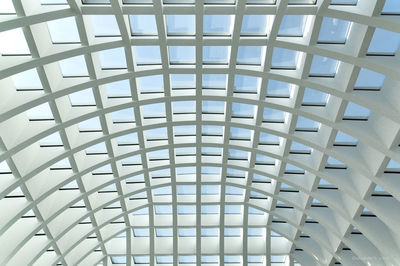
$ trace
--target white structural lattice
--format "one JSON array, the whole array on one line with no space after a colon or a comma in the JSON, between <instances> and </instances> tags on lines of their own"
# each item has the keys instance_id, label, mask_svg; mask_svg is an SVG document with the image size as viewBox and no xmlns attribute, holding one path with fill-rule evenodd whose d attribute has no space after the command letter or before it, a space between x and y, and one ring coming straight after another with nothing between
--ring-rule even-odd
<instances>
[{"instance_id":1,"label":"white structural lattice","mask_svg":"<svg viewBox=\"0 0 400 266\"><path fill-rule=\"evenodd\" d=\"M400 10L397 0L203 0L2 0L0 4L0 162L0 265L110 265L114 264L227 265L400 265L400 66L399 62Z\"/></svg>"}]
</instances>

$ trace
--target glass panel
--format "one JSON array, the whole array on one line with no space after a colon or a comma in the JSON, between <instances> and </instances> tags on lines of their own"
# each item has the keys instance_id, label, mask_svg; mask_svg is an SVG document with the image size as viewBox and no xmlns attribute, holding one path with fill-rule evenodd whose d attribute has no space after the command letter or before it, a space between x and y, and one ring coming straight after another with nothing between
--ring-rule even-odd
<instances>
[{"instance_id":1,"label":"glass panel","mask_svg":"<svg viewBox=\"0 0 400 266\"><path fill-rule=\"evenodd\" d=\"M90 88L88 89L82 90L68 95L72 106L95 106L95 100L92 89Z\"/></svg>"},{"instance_id":2,"label":"glass panel","mask_svg":"<svg viewBox=\"0 0 400 266\"><path fill-rule=\"evenodd\" d=\"M290 83L274 80L269 80L268 83L267 93L267 97L278 97L289 98L291 94L292 85Z\"/></svg>"},{"instance_id":3,"label":"glass panel","mask_svg":"<svg viewBox=\"0 0 400 266\"><path fill-rule=\"evenodd\" d=\"M91 15L90 17L92 22L93 30L94 34L96 37L105 36L120 36L120 31L118 26L117 21L114 15Z\"/></svg>"},{"instance_id":4,"label":"glass panel","mask_svg":"<svg viewBox=\"0 0 400 266\"><path fill-rule=\"evenodd\" d=\"M257 65L261 65L264 61L265 54L264 50L265 50L263 46L239 46L238 49L237 60L237 64Z\"/></svg>"},{"instance_id":5,"label":"glass panel","mask_svg":"<svg viewBox=\"0 0 400 266\"><path fill-rule=\"evenodd\" d=\"M170 84L172 89L189 88L195 88L196 86L196 76L193 74L171 74L170 77Z\"/></svg>"},{"instance_id":6,"label":"glass panel","mask_svg":"<svg viewBox=\"0 0 400 266\"><path fill-rule=\"evenodd\" d=\"M385 75L382 74L377 72L371 71L372 70L362 68L358 76L357 80L355 84L355 89L357 88L361 88L373 90L379 90L383 85L385 79Z\"/></svg>"},{"instance_id":7,"label":"glass panel","mask_svg":"<svg viewBox=\"0 0 400 266\"><path fill-rule=\"evenodd\" d=\"M241 35L266 35L267 33L267 26L268 16L266 15L244 15L243 18L241 30Z\"/></svg>"},{"instance_id":8,"label":"glass panel","mask_svg":"<svg viewBox=\"0 0 400 266\"><path fill-rule=\"evenodd\" d=\"M281 48L275 47L273 51L271 67L273 68L286 69L296 69L298 57L299 52L298 51Z\"/></svg>"},{"instance_id":9,"label":"glass panel","mask_svg":"<svg viewBox=\"0 0 400 266\"><path fill-rule=\"evenodd\" d=\"M201 228L201 236L204 237L209 237L218 236L219 232L219 229L217 228Z\"/></svg>"},{"instance_id":10,"label":"glass panel","mask_svg":"<svg viewBox=\"0 0 400 266\"><path fill-rule=\"evenodd\" d=\"M30 51L23 32L21 28L17 28L11 30L0 32L0 53L3 55L30 55Z\"/></svg>"},{"instance_id":11,"label":"glass panel","mask_svg":"<svg viewBox=\"0 0 400 266\"><path fill-rule=\"evenodd\" d=\"M229 15L204 15L203 18L203 27L204 35L230 35L232 30L231 25L232 19L233 21L233 16Z\"/></svg>"},{"instance_id":12,"label":"glass panel","mask_svg":"<svg viewBox=\"0 0 400 266\"><path fill-rule=\"evenodd\" d=\"M261 78L251 76L239 75L235 75L234 86L234 91L238 93L257 93L260 85L261 83Z\"/></svg>"},{"instance_id":13,"label":"glass panel","mask_svg":"<svg viewBox=\"0 0 400 266\"><path fill-rule=\"evenodd\" d=\"M286 114L283 111L265 107L264 109L263 116L263 122L268 122L283 123L285 122L285 118Z\"/></svg>"},{"instance_id":14,"label":"glass panel","mask_svg":"<svg viewBox=\"0 0 400 266\"><path fill-rule=\"evenodd\" d=\"M195 15L166 15L166 17L167 31L168 35L194 35L195 33Z\"/></svg>"},{"instance_id":15,"label":"glass panel","mask_svg":"<svg viewBox=\"0 0 400 266\"><path fill-rule=\"evenodd\" d=\"M238 103L234 102L233 104L232 102L232 115L233 117L248 118L254 118L255 108L257 108L253 105Z\"/></svg>"},{"instance_id":16,"label":"glass panel","mask_svg":"<svg viewBox=\"0 0 400 266\"><path fill-rule=\"evenodd\" d=\"M126 68L126 61L125 52L124 48L120 47L122 48L117 48L105 50L99 52L100 65L102 69L113 69Z\"/></svg>"},{"instance_id":17,"label":"glass panel","mask_svg":"<svg viewBox=\"0 0 400 266\"><path fill-rule=\"evenodd\" d=\"M218 89L226 89L227 81L227 75L225 74L203 74L202 77L202 84L203 88Z\"/></svg>"},{"instance_id":18,"label":"glass panel","mask_svg":"<svg viewBox=\"0 0 400 266\"><path fill-rule=\"evenodd\" d=\"M229 47L227 46L203 46L203 63L206 64L226 64L228 63L229 55Z\"/></svg>"},{"instance_id":19,"label":"glass panel","mask_svg":"<svg viewBox=\"0 0 400 266\"><path fill-rule=\"evenodd\" d=\"M153 75L149 76L139 77L136 79L137 85L137 87L140 93L157 93L164 92L164 88L163 75Z\"/></svg>"},{"instance_id":20,"label":"glass panel","mask_svg":"<svg viewBox=\"0 0 400 266\"><path fill-rule=\"evenodd\" d=\"M225 227L224 230L224 236L227 237L237 237L241 236L241 234L242 228L235 228Z\"/></svg>"},{"instance_id":21,"label":"glass panel","mask_svg":"<svg viewBox=\"0 0 400 266\"><path fill-rule=\"evenodd\" d=\"M179 228L178 231L178 235L181 237L195 237L196 235L196 228Z\"/></svg>"},{"instance_id":22,"label":"glass panel","mask_svg":"<svg viewBox=\"0 0 400 266\"><path fill-rule=\"evenodd\" d=\"M225 108L225 103L221 101L202 101L202 113L207 114L224 114Z\"/></svg>"},{"instance_id":23,"label":"glass panel","mask_svg":"<svg viewBox=\"0 0 400 266\"><path fill-rule=\"evenodd\" d=\"M326 77L334 77L336 73L339 63L339 61L327 57L323 57L318 55L314 55L310 71L309 76Z\"/></svg>"},{"instance_id":24,"label":"glass panel","mask_svg":"<svg viewBox=\"0 0 400 266\"><path fill-rule=\"evenodd\" d=\"M79 32L78 31L75 19L75 17L68 17L66 18L48 21L47 24L52 42L55 43L75 43L80 42Z\"/></svg>"},{"instance_id":25,"label":"glass panel","mask_svg":"<svg viewBox=\"0 0 400 266\"><path fill-rule=\"evenodd\" d=\"M163 215L172 214L172 206L170 205L156 205L154 206L155 212L155 214L159 215Z\"/></svg>"},{"instance_id":26,"label":"glass panel","mask_svg":"<svg viewBox=\"0 0 400 266\"><path fill-rule=\"evenodd\" d=\"M178 210L178 214L185 215L192 214L196 214L196 205L179 205L177 206Z\"/></svg>"},{"instance_id":27,"label":"glass panel","mask_svg":"<svg viewBox=\"0 0 400 266\"><path fill-rule=\"evenodd\" d=\"M83 55L81 55L59 61L60 69L61 67L61 72L64 77L75 77L88 76L88 72L85 59Z\"/></svg>"},{"instance_id":28,"label":"glass panel","mask_svg":"<svg viewBox=\"0 0 400 266\"><path fill-rule=\"evenodd\" d=\"M381 54L394 55L397 51L399 47L400 43L400 34L395 32L390 31L379 28L376 28L367 53L370 54ZM389 40L391 41L386 41Z\"/></svg>"},{"instance_id":29,"label":"glass panel","mask_svg":"<svg viewBox=\"0 0 400 266\"><path fill-rule=\"evenodd\" d=\"M325 106L329 97L329 95L325 93L318 90L311 89L309 88L305 88L302 105L305 106L309 105L312 106Z\"/></svg>"},{"instance_id":30,"label":"glass panel","mask_svg":"<svg viewBox=\"0 0 400 266\"><path fill-rule=\"evenodd\" d=\"M324 17L322 22L318 40L319 43L344 43L346 42L351 23L349 21L341 20L336 18Z\"/></svg>"},{"instance_id":31,"label":"glass panel","mask_svg":"<svg viewBox=\"0 0 400 266\"><path fill-rule=\"evenodd\" d=\"M195 58L195 47L193 46L169 46L169 56L170 64L194 64L196 59Z\"/></svg>"},{"instance_id":32,"label":"glass panel","mask_svg":"<svg viewBox=\"0 0 400 266\"><path fill-rule=\"evenodd\" d=\"M129 18L130 18L131 34L134 35L157 35L158 31L157 30L156 20L154 15L130 15Z\"/></svg>"},{"instance_id":33,"label":"glass panel","mask_svg":"<svg viewBox=\"0 0 400 266\"><path fill-rule=\"evenodd\" d=\"M278 36L302 37L304 33L304 30L307 19L308 16L304 15L285 15L282 20L278 33Z\"/></svg>"},{"instance_id":34,"label":"glass panel","mask_svg":"<svg viewBox=\"0 0 400 266\"><path fill-rule=\"evenodd\" d=\"M219 214L219 205L202 205L201 208L201 214Z\"/></svg>"},{"instance_id":35,"label":"glass panel","mask_svg":"<svg viewBox=\"0 0 400 266\"><path fill-rule=\"evenodd\" d=\"M43 88L38 74L36 68L34 68L23 72L21 72L12 76L11 77L15 87L18 90L42 90Z\"/></svg>"},{"instance_id":36,"label":"glass panel","mask_svg":"<svg viewBox=\"0 0 400 266\"><path fill-rule=\"evenodd\" d=\"M159 237L172 237L173 235L173 229L171 228L156 228L156 236Z\"/></svg>"},{"instance_id":37,"label":"glass panel","mask_svg":"<svg viewBox=\"0 0 400 266\"><path fill-rule=\"evenodd\" d=\"M159 46L134 46L134 51L136 64L141 65L157 64L161 64L161 57L160 50Z\"/></svg>"}]
</instances>

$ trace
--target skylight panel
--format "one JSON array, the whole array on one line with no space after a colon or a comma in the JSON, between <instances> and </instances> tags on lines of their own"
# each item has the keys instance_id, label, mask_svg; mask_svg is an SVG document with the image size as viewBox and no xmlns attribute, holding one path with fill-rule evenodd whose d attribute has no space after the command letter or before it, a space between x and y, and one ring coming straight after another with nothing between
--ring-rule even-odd
<instances>
[{"instance_id":1,"label":"skylight panel","mask_svg":"<svg viewBox=\"0 0 400 266\"><path fill-rule=\"evenodd\" d=\"M223 135L223 131L224 127L222 126L207 125L203 125L202 128L202 135L205 136L221 136Z\"/></svg>"},{"instance_id":2,"label":"skylight panel","mask_svg":"<svg viewBox=\"0 0 400 266\"><path fill-rule=\"evenodd\" d=\"M190 256L186 255L184 256L179 256L178 259L178 263L181 264L195 264L196 262L196 256Z\"/></svg>"},{"instance_id":3,"label":"skylight panel","mask_svg":"<svg viewBox=\"0 0 400 266\"><path fill-rule=\"evenodd\" d=\"M388 164L385 170L385 173L396 173L400 172L400 163L392 159L391 159Z\"/></svg>"},{"instance_id":4,"label":"skylight panel","mask_svg":"<svg viewBox=\"0 0 400 266\"><path fill-rule=\"evenodd\" d=\"M111 113L111 117L113 122L116 123L126 123L133 122L135 121L134 112L133 108L127 108L125 109L119 110Z\"/></svg>"},{"instance_id":5,"label":"skylight panel","mask_svg":"<svg viewBox=\"0 0 400 266\"><path fill-rule=\"evenodd\" d=\"M0 32L0 54L5 55L30 55L30 51L23 32L22 28L17 28L12 30L4 31Z\"/></svg>"},{"instance_id":6,"label":"skylight panel","mask_svg":"<svg viewBox=\"0 0 400 266\"><path fill-rule=\"evenodd\" d=\"M356 5L358 1L359 0L331 0L331 3L329 4L334 5Z\"/></svg>"},{"instance_id":7,"label":"skylight panel","mask_svg":"<svg viewBox=\"0 0 400 266\"><path fill-rule=\"evenodd\" d=\"M126 264L126 256L111 256L111 260L112 264Z\"/></svg>"},{"instance_id":8,"label":"skylight panel","mask_svg":"<svg viewBox=\"0 0 400 266\"><path fill-rule=\"evenodd\" d=\"M225 74L203 74L202 77L202 84L203 88L212 89L226 89L227 83L227 75Z\"/></svg>"},{"instance_id":9,"label":"skylight panel","mask_svg":"<svg viewBox=\"0 0 400 266\"><path fill-rule=\"evenodd\" d=\"M14 7L12 0L3 0L1 5L0 8L0 14L3 15L15 14L16 13Z\"/></svg>"},{"instance_id":10,"label":"skylight panel","mask_svg":"<svg viewBox=\"0 0 400 266\"><path fill-rule=\"evenodd\" d=\"M226 177L229 178L245 178L247 174L247 172L245 171L240 170L232 168L227 168Z\"/></svg>"},{"instance_id":11,"label":"skylight panel","mask_svg":"<svg viewBox=\"0 0 400 266\"><path fill-rule=\"evenodd\" d=\"M159 237L172 237L173 235L173 229L171 228L156 228L156 236Z\"/></svg>"},{"instance_id":12,"label":"skylight panel","mask_svg":"<svg viewBox=\"0 0 400 266\"><path fill-rule=\"evenodd\" d=\"M106 146L104 142L102 142L97 144L96 144L89 147L85 149L85 151L87 155L92 154L97 154L106 153L107 151L107 150ZM115 187L115 184L111 185Z\"/></svg>"},{"instance_id":13,"label":"skylight panel","mask_svg":"<svg viewBox=\"0 0 400 266\"><path fill-rule=\"evenodd\" d=\"M237 93L256 93L260 90L259 89L261 82L261 78L252 76L242 75L235 75L234 84L234 92Z\"/></svg>"},{"instance_id":14,"label":"skylight panel","mask_svg":"<svg viewBox=\"0 0 400 266\"><path fill-rule=\"evenodd\" d=\"M381 13L383 15L399 15L400 13L400 2L396 0L386 0L385 4Z\"/></svg>"},{"instance_id":15,"label":"skylight panel","mask_svg":"<svg viewBox=\"0 0 400 266\"><path fill-rule=\"evenodd\" d=\"M195 15L166 15L167 34L170 35L195 35Z\"/></svg>"},{"instance_id":16,"label":"skylight panel","mask_svg":"<svg viewBox=\"0 0 400 266\"><path fill-rule=\"evenodd\" d=\"M175 148L175 154L177 157L180 156L195 156L196 154L196 147L184 147L180 148Z\"/></svg>"},{"instance_id":17,"label":"skylight panel","mask_svg":"<svg viewBox=\"0 0 400 266\"><path fill-rule=\"evenodd\" d=\"M225 255L224 258L224 263L240 264L241 262L241 256L233 255Z\"/></svg>"},{"instance_id":18,"label":"skylight panel","mask_svg":"<svg viewBox=\"0 0 400 266\"><path fill-rule=\"evenodd\" d=\"M158 31L157 32L157 27L156 20L154 15L130 15L129 17L130 21L131 33L133 35L157 35Z\"/></svg>"},{"instance_id":19,"label":"skylight panel","mask_svg":"<svg viewBox=\"0 0 400 266\"><path fill-rule=\"evenodd\" d=\"M285 174L304 174L305 172L305 170L295 165L288 163L287 162L285 169Z\"/></svg>"},{"instance_id":20,"label":"skylight panel","mask_svg":"<svg viewBox=\"0 0 400 266\"><path fill-rule=\"evenodd\" d=\"M308 16L304 15L284 15L278 32L278 36L285 37L301 37L303 36L306 23L307 19Z\"/></svg>"},{"instance_id":21,"label":"skylight panel","mask_svg":"<svg viewBox=\"0 0 400 266\"><path fill-rule=\"evenodd\" d=\"M248 236L253 237L259 236L263 236L264 229L260 227L249 227L248 230Z\"/></svg>"},{"instance_id":22,"label":"skylight panel","mask_svg":"<svg viewBox=\"0 0 400 266\"><path fill-rule=\"evenodd\" d=\"M196 228L178 228L178 233L179 237L195 237L196 235Z\"/></svg>"},{"instance_id":23,"label":"skylight panel","mask_svg":"<svg viewBox=\"0 0 400 266\"><path fill-rule=\"evenodd\" d=\"M400 43L400 34L395 32L390 31L379 28L376 28L367 53L367 55L372 55L376 54L381 55L394 55L397 51L399 47ZM391 41L386 41L389 40Z\"/></svg>"},{"instance_id":24,"label":"skylight panel","mask_svg":"<svg viewBox=\"0 0 400 266\"><path fill-rule=\"evenodd\" d=\"M256 157L256 165L275 165L276 159L262 154L257 154Z\"/></svg>"},{"instance_id":25,"label":"skylight panel","mask_svg":"<svg viewBox=\"0 0 400 266\"><path fill-rule=\"evenodd\" d=\"M208 264L218 264L219 258L219 256L201 256L201 263Z\"/></svg>"},{"instance_id":26,"label":"skylight panel","mask_svg":"<svg viewBox=\"0 0 400 266\"><path fill-rule=\"evenodd\" d=\"M262 175L256 174L254 174L253 177L253 181L261 182L265 182L269 183L271 180L270 178Z\"/></svg>"},{"instance_id":27,"label":"skylight panel","mask_svg":"<svg viewBox=\"0 0 400 266\"><path fill-rule=\"evenodd\" d=\"M178 214L183 215L191 215L196 214L196 205L179 205L178 204L177 209Z\"/></svg>"},{"instance_id":28,"label":"skylight panel","mask_svg":"<svg viewBox=\"0 0 400 266\"><path fill-rule=\"evenodd\" d=\"M201 236L204 237L217 237L219 234L219 228L201 228Z\"/></svg>"},{"instance_id":29,"label":"skylight panel","mask_svg":"<svg viewBox=\"0 0 400 266\"><path fill-rule=\"evenodd\" d=\"M30 109L26 111L26 113L30 121L45 120L53 120L54 118L52 112L48 103L44 103L44 104L39 105Z\"/></svg>"},{"instance_id":30,"label":"skylight panel","mask_svg":"<svg viewBox=\"0 0 400 266\"><path fill-rule=\"evenodd\" d=\"M338 132L335 139L334 146L356 146L358 142L358 139L351 136L342 132L343 131L338 131Z\"/></svg>"},{"instance_id":31,"label":"skylight panel","mask_svg":"<svg viewBox=\"0 0 400 266\"><path fill-rule=\"evenodd\" d=\"M180 195L196 195L196 186L194 185L178 185L177 188L177 194Z\"/></svg>"},{"instance_id":32,"label":"skylight panel","mask_svg":"<svg viewBox=\"0 0 400 266\"><path fill-rule=\"evenodd\" d=\"M284 123L286 114L283 111L275 109L265 107L264 109L263 116L263 122L272 123Z\"/></svg>"},{"instance_id":33,"label":"skylight panel","mask_svg":"<svg viewBox=\"0 0 400 266\"><path fill-rule=\"evenodd\" d=\"M117 48L99 51L99 53L100 65L102 69L117 69L126 68L126 60L124 48L120 47L121 48Z\"/></svg>"},{"instance_id":34,"label":"skylight panel","mask_svg":"<svg viewBox=\"0 0 400 266\"><path fill-rule=\"evenodd\" d=\"M326 168L332 168L341 169L345 169L346 167L346 165L342 162L338 160L337 159L330 156L329 158L328 156L328 159L326 163Z\"/></svg>"},{"instance_id":35,"label":"skylight panel","mask_svg":"<svg viewBox=\"0 0 400 266\"><path fill-rule=\"evenodd\" d=\"M224 230L224 236L227 237L240 237L241 235L241 233L242 229L237 227L225 227ZM224 206L226 207L229 205Z\"/></svg>"},{"instance_id":36,"label":"skylight panel","mask_svg":"<svg viewBox=\"0 0 400 266\"><path fill-rule=\"evenodd\" d=\"M225 108L225 102L221 101L202 101L202 113L205 114L224 114Z\"/></svg>"},{"instance_id":37,"label":"skylight panel","mask_svg":"<svg viewBox=\"0 0 400 266\"><path fill-rule=\"evenodd\" d=\"M319 127L320 127L320 123L316 121L300 116L299 115L296 126L296 131L318 131Z\"/></svg>"},{"instance_id":38,"label":"skylight panel","mask_svg":"<svg viewBox=\"0 0 400 266\"><path fill-rule=\"evenodd\" d=\"M237 59L236 63L238 64L249 65L260 65L263 63L265 55L265 47L261 46L239 46L238 49Z\"/></svg>"},{"instance_id":39,"label":"skylight panel","mask_svg":"<svg viewBox=\"0 0 400 266\"><path fill-rule=\"evenodd\" d=\"M224 214L241 214L242 210L242 206L240 205L225 205L225 209Z\"/></svg>"},{"instance_id":40,"label":"skylight panel","mask_svg":"<svg viewBox=\"0 0 400 266\"><path fill-rule=\"evenodd\" d=\"M133 256L134 262L136 264L149 264L150 262L150 257L148 256Z\"/></svg>"},{"instance_id":41,"label":"skylight panel","mask_svg":"<svg viewBox=\"0 0 400 266\"><path fill-rule=\"evenodd\" d=\"M171 74L170 77L170 85L172 89L183 89L196 88L196 75L192 74Z\"/></svg>"},{"instance_id":42,"label":"skylight panel","mask_svg":"<svg viewBox=\"0 0 400 266\"><path fill-rule=\"evenodd\" d=\"M196 174L196 167L176 167L176 174L179 175L192 175Z\"/></svg>"},{"instance_id":43,"label":"skylight panel","mask_svg":"<svg viewBox=\"0 0 400 266\"><path fill-rule=\"evenodd\" d=\"M255 255L249 255L251 256L247 256L247 259L248 263L263 263L264 258L263 256Z\"/></svg>"},{"instance_id":44,"label":"skylight panel","mask_svg":"<svg viewBox=\"0 0 400 266\"><path fill-rule=\"evenodd\" d=\"M98 117L95 117L78 123L78 128L80 132L95 131L101 131L101 126L100 121Z\"/></svg>"},{"instance_id":45,"label":"skylight panel","mask_svg":"<svg viewBox=\"0 0 400 266\"><path fill-rule=\"evenodd\" d=\"M293 141L290 148L290 153L299 154L310 154L312 150L310 147L300 143Z\"/></svg>"},{"instance_id":46,"label":"skylight panel","mask_svg":"<svg viewBox=\"0 0 400 266\"><path fill-rule=\"evenodd\" d=\"M164 187L153 188L153 192L154 196L171 195L172 193L172 191L171 186L162 186Z\"/></svg>"},{"instance_id":47,"label":"skylight panel","mask_svg":"<svg viewBox=\"0 0 400 266\"><path fill-rule=\"evenodd\" d=\"M241 35L267 35L268 17L267 15L244 15L243 18L241 30Z\"/></svg>"},{"instance_id":48,"label":"skylight panel","mask_svg":"<svg viewBox=\"0 0 400 266\"><path fill-rule=\"evenodd\" d=\"M201 185L201 194L204 195L218 195L220 192L220 186L218 185Z\"/></svg>"},{"instance_id":49,"label":"skylight panel","mask_svg":"<svg viewBox=\"0 0 400 266\"><path fill-rule=\"evenodd\" d=\"M242 196L244 192L244 189L239 187L227 185L225 189L226 196L227 195L237 195ZM226 206L228 206L227 204ZM240 208L240 205L239 206Z\"/></svg>"},{"instance_id":50,"label":"skylight panel","mask_svg":"<svg viewBox=\"0 0 400 266\"><path fill-rule=\"evenodd\" d=\"M134 236L137 237L149 237L150 235L149 229L147 228L134 228L133 231Z\"/></svg>"},{"instance_id":51,"label":"skylight panel","mask_svg":"<svg viewBox=\"0 0 400 266\"><path fill-rule=\"evenodd\" d=\"M88 72L86 64L85 57L82 55L78 56L72 57L59 61L60 68L63 76L64 77L80 77L84 76L84 77L88 76Z\"/></svg>"},{"instance_id":52,"label":"skylight panel","mask_svg":"<svg viewBox=\"0 0 400 266\"><path fill-rule=\"evenodd\" d=\"M317 55L314 55L309 75L311 77L331 77L331 78L335 77L339 63L339 61L330 58Z\"/></svg>"},{"instance_id":53,"label":"skylight panel","mask_svg":"<svg viewBox=\"0 0 400 266\"><path fill-rule=\"evenodd\" d=\"M150 104L141 106L141 111L144 118L164 118L166 114L165 111L165 104L163 103L159 103L155 104Z\"/></svg>"},{"instance_id":54,"label":"skylight panel","mask_svg":"<svg viewBox=\"0 0 400 266\"><path fill-rule=\"evenodd\" d=\"M136 46L132 47L134 48L135 61L137 65L150 65L161 64L161 60L160 47L158 46L151 45L148 45L144 46Z\"/></svg>"},{"instance_id":55,"label":"skylight panel","mask_svg":"<svg viewBox=\"0 0 400 266\"><path fill-rule=\"evenodd\" d=\"M232 29L231 25L233 20L233 16L231 15L204 15L203 20L203 29L204 35L231 35Z\"/></svg>"},{"instance_id":56,"label":"skylight panel","mask_svg":"<svg viewBox=\"0 0 400 266\"><path fill-rule=\"evenodd\" d=\"M343 44L346 42L351 23L348 21L342 20L335 18L328 17L324 17L321 26L321 28L318 39L318 43L336 43Z\"/></svg>"},{"instance_id":57,"label":"skylight panel","mask_svg":"<svg viewBox=\"0 0 400 266\"><path fill-rule=\"evenodd\" d=\"M196 126L194 125L189 125L187 126L175 126L173 127L174 135L177 136L195 136L196 134Z\"/></svg>"},{"instance_id":58,"label":"skylight panel","mask_svg":"<svg viewBox=\"0 0 400 266\"><path fill-rule=\"evenodd\" d=\"M229 54L229 50L230 52L229 46L203 46L203 64L228 64Z\"/></svg>"},{"instance_id":59,"label":"skylight panel","mask_svg":"<svg viewBox=\"0 0 400 266\"><path fill-rule=\"evenodd\" d=\"M195 55L195 46L169 46L169 58L170 64L195 64L196 60Z\"/></svg>"},{"instance_id":60,"label":"skylight panel","mask_svg":"<svg viewBox=\"0 0 400 266\"><path fill-rule=\"evenodd\" d=\"M284 49L285 48L274 47L272 58L271 68L280 69L296 69L299 52L294 50Z\"/></svg>"},{"instance_id":61,"label":"skylight panel","mask_svg":"<svg viewBox=\"0 0 400 266\"><path fill-rule=\"evenodd\" d=\"M68 95L72 106L95 106L96 103L94 97L93 92L91 88L83 90L82 90Z\"/></svg>"},{"instance_id":62,"label":"skylight panel","mask_svg":"<svg viewBox=\"0 0 400 266\"><path fill-rule=\"evenodd\" d=\"M220 209L219 205L202 205L201 208L201 214L219 214L219 207Z\"/></svg>"},{"instance_id":63,"label":"skylight panel","mask_svg":"<svg viewBox=\"0 0 400 266\"><path fill-rule=\"evenodd\" d=\"M233 140L249 140L251 139L252 131L248 129L233 127L231 127L230 130L230 139Z\"/></svg>"},{"instance_id":64,"label":"skylight panel","mask_svg":"<svg viewBox=\"0 0 400 266\"><path fill-rule=\"evenodd\" d=\"M292 85L290 83L274 80L269 80L268 82L267 93L267 97L276 98L289 98L291 94Z\"/></svg>"},{"instance_id":65,"label":"skylight panel","mask_svg":"<svg viewBox=\"0 0 400 266\"><path fill-rule=\"evenodd\" d=\"M150 76L145 76L136 78L137 88L139 92L144 94L147 93L159 93L164 92L164 88L163 75L152 75Z\"/></svg>"},{"instance_id":66,"label":"skylight panel","mask_svg":"<svg viewBox=\"0 0 400 266\"><path fill-rule=\"evenodd\" d=\"M172 104L173 114L195 114L196 112L196 102L194 101L173 101Z\"/></svg>"},{"instance_id":67,"label":"skylight panel","mask_svg":"<svg viewBox=\"0 0 400 266\"><path fill-rule=\"evenodd\" d=\"M210 147L202 146L201 150L201 154L204 156L221 156L222 152L222 148L214 147Z\"/></svg>"},{"instance_id":68,"label":"skylight panel","mask_svg":"<svg viewBox=\"0 0 400 266\"><path fill-rule=\"evenodd\" d=\"M245 151L234 149L229 149L228 154L228 159L233 160L248 160L249 156L249 153Z\"/></svg>"},{"instance_id":69,"label":"skylight panel","mask_svg":"<svg viewBox=\"0 0 400 266\"><path fill-rule=\"evenodd\" d=\"M232 117L237 118L254 118L254 115L256 108L254 105L238 103L234 102L233 104L232 102Z\"/></svg>"},{"instance_id":70,"label":"skylight panel","mask_svg":"<svg viewBox=\"0 0 400 266\"><path fill-rule=\"evenodd\" d=\"M55 20L48 21L47 24L52 42L55 43L79 43L80 41L79 33L75 19L74 15L73 17L69 17Z\"/></svg>"},{"instance_id":71,"label":"skylight panel","mask_svg":"<svg viewBox=\"0 0 400 266\"><path fill-rule=\"evenodd\" d=\"M364 107L359 105L352 102L349 102L343 117L344 120L368 120L368 118L371 112L370 110Z\"/></svg>"},{"instance_id":72,"label":"skylight panel","mask_svg":"<svg viewBox=\"0 0 400 266\"><path fill-rule=\"evenodd\" d=\"M120 36L120 32L117 21L114 15L91 15L90 17L92 22L93 32L95 37L116 36Z\"/></svg>"},{"instance_id":73,"label":"skylight panel","mask_svg":"<svg viewBox=\"0 0 400 266\"><path fill-rule=\"evenodd\" d=\"M37 71L36 68L32 68L34 69L27 70L16 74L12 76L11 77L15 87L17 91L24 91L24 90L28 91L39 90L43 90L43 88Z\"/></svg>"},{"instance_id":74,"label":"skylight panel","mask_svg":"<svg viewBox=\"0 0 400 266\"><path fill-rule=\"evenodd\" d=\"M129 80L119 80L121 81L111 82L113 83L108 83L104 85L106 89L107 96L111 98L122 97L131 97L131 92L130 87Z\"/></svg>"},{"instance_id":75,"label":"skylight panel","mask_svg":"<svg viewBox=\"0 0 400 266\"><path fill-rule=\"evenodd\" d=\"M127 144L138 144L138 138L137 133L133 133L129 134L126 134L116 138L118 145L122 145L123 146Z\"/></svg>"},{"instance_id":76,"label":"skylight panel","mask_svg":"<svg viewBox=\"0 0 400 266\"><path fill-rule=\"evenodd\" d=\"M170 168L166 168L159 170L151 171L150 174L152 178L165 178L163 177L169 178L171 175ZM169 154L168 150L164 149L165 150L158 150L151 152L150 153L148 157L151 158L151 157L156 158L156 156L160 158L161 157L168 158Z\"/></svg>"},{"instance_id":77,"label":"skylight panel","mask_svg":"<svg viewBox=\"0 0 400 266\"><path fill-rule=\"evenodd\" d=\"M164 149L162 150L158 150L152 151L147 153L147 158L148 156L149 161L154 161L167 160L169 159L169 155L168 150ZM159 172L157 171L153 171L152 174L155 173ZM164 177L164 175L161 176ZM163 171L162 173L164 173ZM164 189L163 187L162 189Z\"/></svg>"},{"instance_id":78,"label":"skylight panel","mask_svg":"<svg viewBox=\"0 0 400 266\"><path fill-rule=\"evenodd\" d=\"M368 69L362 68L359 73L354 89L375 90L380 90L380 89L383 85L385 79L385 75L382 74Z\"/></svg>"},{"instance_id":79,"label":"skylight panel","mask_svg":"<svg viewBox=\"0 0 400 266\"><path fill-rule=\"evenodd\" d=\"M149 210L148 207L144 207L146 208L141 208L136 210L131 213L133 215L147 215L149 214Z\"/></svg>"},{"instance_id":80,"label":"skylight panel","mask_svg":"<svg viewBox=\"0 0 400 266\"><path fill-rule=\"evenodd\" d=\"M59 132L55 132L57 133L54 133L45 137L38 141L38 142L41 147L58 146L63 146L63 145Z\"/></svg>"},{"instance_id":81,"label":"skylight panel","mask_svg":"<svg viewBox=\"0 0 400 266\"><path fill-rule=\"evenodd\" d=\"M311 89L309 88L305 88L302 105L305 106L325 106L328 100L329 96L329 95L325 93L318 90Z\"/></svg>"},{"instance_id":82,"label":"skylight panel","mask_svg":"<svg viewBox=\"0 0 400 266\"><path fill-rule=\"evenodd\" d=\"M156 256L156 260L157 264L172 264L173 262L173 256Z\"/></svg>"},{"instance_id":83,"label":"skylight panel","mask_svg":"<svg viewBox=\"0 0 400 266\"><path fill-rule=\"evenodd\" d=\"M280 141L280 137L276 135L271 134L263 132L260 132L259 140L259 144L266 145L279 145Z\"/></svg>"}]
</instances>

